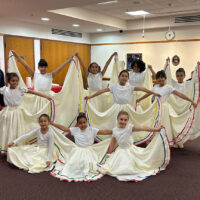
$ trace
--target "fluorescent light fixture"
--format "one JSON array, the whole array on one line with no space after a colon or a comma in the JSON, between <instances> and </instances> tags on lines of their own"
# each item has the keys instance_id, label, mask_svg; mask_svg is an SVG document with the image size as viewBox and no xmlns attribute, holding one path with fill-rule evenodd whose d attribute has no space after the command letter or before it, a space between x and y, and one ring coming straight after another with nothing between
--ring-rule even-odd
<instances>
[{"instance_id":1,"label":"fluorescent light fixture","mask_svg":"<svg viewBox=\"0 0 200 200\"><path fill-rule=\"evenodd\" d=\"M50 21L50 19L48 18L43 17L43 18L40 19L43 21Z\"/></svg>"},{"instance_id":2,"label":"fluorescent light fixture","mask_svg":"<svg viewBox=\"0 0 200 200\"><path fill-rule=\"evenodd\" d=\"M77 24L74 24L71 26L75 27L79 27L81 25Z\"/></svg>"},{"instance_id":3,"label":"fluorescent light fixture","mask_svg":"<svg viewBox=\"0 0 200 200\"><path fill-rule=\"evenodd\" d=\"M141 15L147 15L151 13L141 10L137 11L126 12L124 12L130 15L138 16Z\"/></svg>"},{"instance_id":4,"label":"fluorescent light fixture","mask_svg":"<svg viewBox=\"0 0 200 200\"><path fill-rule=\"evenodd\" d=\"M103 5L108 4L117 3L119 1L117 0L112 0L114 1L109 1L98 3L98 5Z\"/></svg>"},{"instance_id":5,"label":"fluorescent light fixture","mask_svg":"<svg viewBox=\"0 0 200 200\"><path fill-rule=\"evenodd\" d=\"M96 29L97 32L99 32L103 31L103 29Z\"/></svg>"}]
</instances>

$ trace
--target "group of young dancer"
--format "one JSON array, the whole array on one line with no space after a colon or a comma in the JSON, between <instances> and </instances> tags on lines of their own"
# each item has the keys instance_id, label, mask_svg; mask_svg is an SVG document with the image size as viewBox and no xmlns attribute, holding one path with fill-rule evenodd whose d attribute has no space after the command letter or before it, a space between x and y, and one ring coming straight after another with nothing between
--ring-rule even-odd
<instances>
[{"instance_id":1,"label":"group of young dancer","mask_svg":"<svg viewBox=\"0 0 200 200\"><path fill-rule=\"evenodd\" d=\"M19 87L19 75L13 72L7 73L7 79L8 85L0 88L0 94L2 94L6 105L0 112L0 125L1 129L0 140L0 152L7 155L7 160L19 168L27 170L30 173L36 173L51 170L51 175L61 180L74 181L93 181L98 179L106 174L115 177L119 180L124 181L140 181L165 169L170 160L170 147L178 147L183 148L183 142L178 140L176 135L170 125L170 117L166 117L166 113L169 113L169 106L168 99L171 94L176 95L184 101L190 102L195 109L199 105L183 93L182 93L189 83L183 81L185 76L185 72L183 68L178 69L176 73L178 82L174 83L174 87L165 83L167 79L164 69L155 73L151 65L147 66L152 75L152 79L156 78L156 83L152 90L145 88L143 84L147 71L144 61L136 60L132 65L132 69L126 70L122 70L118 75L118 82L106 88L103 88L102 79L113 57L117 56L116 52L111 55L102 71L98 63L91 63L87 70L79 55L75 54L79 61L87 78L88 89L92 91L92 95L86 95L85 100L89 102L92 98L107 92L111 92L113 99L113 103L119 105L114 115L114 122L108 121L112 128L108 128L104 126L103 130L96 127L91 127L87 117L88 113L80 112L77 117L75 127L67 127L51 120L48 114L42 113L39 117L36 111L33 120L34 122L38 116L39 127L36 127L27 133L24 123L31 121L28 119L29 111L22 107L23 95L27 93L39 96L48 100L53 100L52 96L47 94L51 90L52 78L68 64L73 60L73 56L69 58L59 67L51 73L47 73L48 63L42 58L38 64L39 73L33 71L25 61L14 51L12 53L30 74L33 79L34 85L34 90L30 90L26 88ZM134 101L138 104L144 99L152 95L160 105L160 112L159 119L151 126L146 126L144 119L141 126L131 123L136 119L130 120L134 118L125 106L132 105L133 95L136 91L147 93ZM151 133L145 148L134 145L134 135L137 131L141 136L147 133ZM111 135L108 138L100 142L95 143L97 135ZM36 135L37 143L27 145L23 143ZM61 131L74 137L74 143L61 133ZM138 114L141 118L146 112ZM102 114L97 108L96 112ZM152 97L151 102L156 101ZM106 104L106 98L103 103Z\"/></svg>"}]
</instances>

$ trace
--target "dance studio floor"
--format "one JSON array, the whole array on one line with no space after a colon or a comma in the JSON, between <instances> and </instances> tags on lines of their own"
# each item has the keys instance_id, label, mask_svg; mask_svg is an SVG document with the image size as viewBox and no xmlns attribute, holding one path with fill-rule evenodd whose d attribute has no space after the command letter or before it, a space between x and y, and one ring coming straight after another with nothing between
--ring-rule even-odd
<instances>
[{"instance_id":1,"label":"dance studio floor","mask_svg":"<svg viewBox=\"0 0 200 200\"><path fill-rule=\"evenodd\" d=\"M166 171L162 172L156 176L153 176L141 182L136 183L134 182L120 182L114 178L106 176L96 182L84 183L86 182L76 183L61 182L57 179L50 176L48 172L46 172L39 174L29 174L12 166L6 162L5 157L0 156L0 200L200 200L200 139L198 139L185 145L185 149L172 149L171 162Z\"/></svg>"}]
</instances>

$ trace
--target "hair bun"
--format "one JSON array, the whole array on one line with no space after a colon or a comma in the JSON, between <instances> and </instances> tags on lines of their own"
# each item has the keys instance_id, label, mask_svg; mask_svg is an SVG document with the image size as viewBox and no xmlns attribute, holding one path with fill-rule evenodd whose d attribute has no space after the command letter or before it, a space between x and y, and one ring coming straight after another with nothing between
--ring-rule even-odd
<instances>
[{"instance_id":1,"label":"hair bun","mask_svg":"<svg viewBox=\"0 0 200 200\"><path fill-rule=\"evenodd\" d=\"M80 112L78 116L79 117L86 117L85 113L84 112Z\"/></svg>"},{"instance_id":2,"label":"hair bun","mask_svg":"<svg viewBox=\"0 0 200 200\"><path fill-rule=\"evenodd\" d=\"M82 112L81 111L77 117L77 122L81 119L83 118L86 119L87 122L87 119L85 113Z\"/></svg>"}]
</instances>

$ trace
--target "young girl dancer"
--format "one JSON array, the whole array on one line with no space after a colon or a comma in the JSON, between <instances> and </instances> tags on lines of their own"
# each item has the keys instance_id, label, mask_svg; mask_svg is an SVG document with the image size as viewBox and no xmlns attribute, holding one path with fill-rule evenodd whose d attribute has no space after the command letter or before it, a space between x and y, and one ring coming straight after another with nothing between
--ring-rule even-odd
<instances>
[{"instance_id":1,"label":"young girl dancer","mask_svg":"<svg viewBox=\"0 0 200 200\"><path fill-rule=\"evenodd\" d=\"M73 136L75 140L75 144L70 144L70 146L65 154L63 162L61 156L58 160L52 173L52 175L62 180L73 181L93 181L99 179L103 175L98 172L97 163L100 162L103 157L106 153L109 144L109 140L101 142L97 144L94 144L95 137L99 134L103 135L112 134L112 130L101 130L92 127L88 127L87 119L84 113L80 113L77 119L77 127L68 128L58 124L52 123L52 125L61 130L67 132Z\"/></svg>"},{"instance_id":2,"label":"young girl dancer","mask_svg":"<svg viewBox=\"0 0 200 200\"><path fill-rule=\"evenodd\" d=\"M101 94L106 92L110 92L113 94L114 102L118 104L126 104L130 103L131 99L131 94L132 96L133 91L142 91L148 93L148 95L150 95L152 94L156 96L160 96L159 94L142 87L137 87L129 85L126 85L127 82L129 78L129 74L127 70L124 70L120 72L119 77L119 83L112 85L108 88L107 88L100 90L94 94L90 96L86 96L85 98L86 100L89 99L93 98Z\"/></svg>"},{"instance_id":3,"label":"young girl dancer","mask_svg":"<svg viewBox=\"0 0 200 200\"><path fill-rule=\"evenodd\" d=\"M170 85L166 85L165 82L167 78L165 73L164 70L160 70L162 71L158 71L156 75L157 84L154 86L153 91L161 95L162 109L162 113L161 120L164 126L165 126L169 141L171 146L174 146L175 140L175 136L173 133L173 129L171 128L171 124L169 116L172 111L172 109L168 103L167 102L168 99L170 94L173 94L187 101L191 102L191 104L195 107L198 105L191 99L182 93L176 90L171 86ZM137 102L139 102L149 96L149 94L145 94L145 95L137 100ZM183 147L183 146L180 142L178 146ZM176 114L177 113L173 113L174 117Z\"/></svg>"},{"instance_id":4,"label":"young girl dancer","mask_svg":"<svg viewBox=\"0 0 200 200\"><path fill-rule=\"evenodd\" d=\"M114 52L110 57L106 63L102 71L101 72L101 67L96 63L94 62L89 65L88 70L87 69L85 66L78 53L76 53L76 55L78 58L82 67L83 67L84 73L87 78L88 85L89 89L93 91L97 91L102 89L102 78L104 75L111 61L114 56L117 56L117 52Z\"/></svg>"},{"instance_id":5,"label":"young girl dancer","mask_svg":"<svg viewBox=\"0 0 200 200\"><path fill-rule=\"evenodd\" d=\"M43 171L50 170L50 167L56 159L56 155L54 149L54 137L52 132L49 128L50 120L48 115L46 114L41 114L38 120L40 127L41 128L37 128L30 132L20 137L13 141L8 144L9 145L7 146L12 148L8 148L8 161L12 163L16 166L22 169L26 170L30 173L38 173ZM23 145L15 147L11 147L22 142L35 135L36 134L37 136L37 144L27 145Z\"/></svg>"},{"instance_id":6,"label":"young girl dancer","mask_svg":"<svg viewBox=\"0 0 200 200\"><path fill-rule=\"evenodd\" d=\"M136 147L133 143L133 135L135 131L149 131L158 132L164 127L162 126L155 128L145 127L139 127L129 124L129 117L128 113L124 111L120 111L117 117L117 123L118 121L117 127L114 128L113 131L111 143L108 153L111 153L106 160L104 164L99 165L101 172L115 177L119 180L124 181L140 181L150 176L151 175L155 175L162 170L164 170L168 164L170 159L170 153L169 146L164 130L156 134L153 139L146 148ZM113 147L115 144L119 145L116 150L112 153Z\"/></svg>"},{"instance_id":7,"label":"young girl dancer","mask_svg":"<svg viewBox=\"0 0 200 200\"><path fill-rule=\"evenodd\" d=\"M185 70L183 68L179 68L176 72L176 74L177 82L172 79L172 84L175 89L180 92L184 93L189 85L190 85L190 81L185 81L184 83L185 74Z\"/></svg>"},{"instance_id":8,"label":"young girl dancer","mask_svg":"<svg viewBox=\"0 0 200 200\"><path fill-rule=\"evenodd\" d=\"M141 91L146 92L150 94L152 94L156 96L160 96L160 95L145 88L141 87L136 87L126 84L129 78L129 74L127 70L122 70L124 71L121 71L118 77L119 77L119 83L115 84L112 85L108 88L103 89L90 96L86 96L85 99L90 99L101 94L105 92L111 92L113 96L114 102L114 104L109 109L104 112L98 113L95 108L90 105L90 102L87 102L87 113L89 117L92 121L93 125L100 128L102 127L106 127L107 129L111 129L115 127L116 125L116 119L118 114L120 110L124 110L130 113L131 115L131 121L137 121L136 124L139 123L139 119L141 119L141 114L138 112L137 114L135 111L131 101L132 95L134 91Z\"/></svg>"},{"instance_id":9,"label":"young girl dancer","mask_svg":"<svg viewBox=\"0 0 200 200\"><path fill-rule=\"evenodd\" d=\"M26 114L25 112L20 106L22 103L24 93L28 93L40 96L49 99L47 100L51 100L51 98L45 95L35 91L24 88L18 87L19 79L18 75L15 73L8 73L7 76L7 80L9 84L7 88L6 86L0 88L0 94L2 94L4 99L4 101L7 106L0 113L0 125L1 129L0 140L0 152L2 153L6 153L7 151L7 144L25 133L24 126L24 117Z\"/></svg>"},{"instance_id":10,"label":"young girl dancer","mask_svg":"<svg viewBox=\"0 0 200 200\"><path fill-rule=\"evenodd\" d=\"M38 91L45 92L47 92L51 90L52 83L52 79L66 66L66 64L71 62L72 58L71 56L69 59L68 59L55 70L53 72L49 73L47 73L48 68L48 64L47 63L44 59L40 59L39 63L38 64L38 68L40 72L39 73L31 69L29 65L19 56L18 55L15 51L12 50L13 55L14 55L25 68L31 76L32 78L33 76L34 84L34 89Z\"/></svg>"},{"instance_id":11,"label":"young girl dancer","mask_svg":"<svg viewBox=\"0 0 200 200\"><path fill-rule=\"evenodd\" d=\"M143 61L139 60L135 60L132 64L132 69L129 73L129 83L133 86L138 87L142 86L145 78L146 73L145 70L146 66L145 68L145 63ZM148 67L150 70L152 74L152 78L154 81L156 74L151 65L148 65Z\"/></svg>"}]
</instances>

